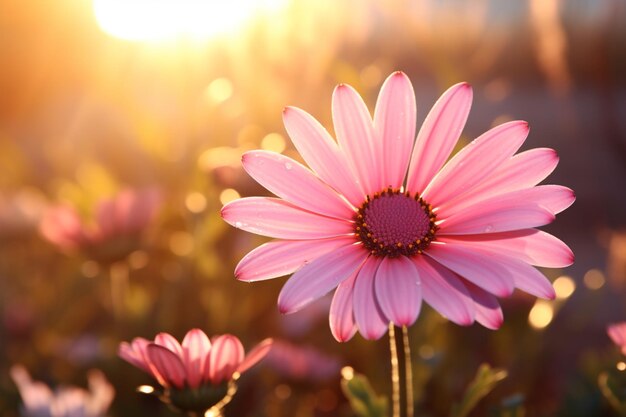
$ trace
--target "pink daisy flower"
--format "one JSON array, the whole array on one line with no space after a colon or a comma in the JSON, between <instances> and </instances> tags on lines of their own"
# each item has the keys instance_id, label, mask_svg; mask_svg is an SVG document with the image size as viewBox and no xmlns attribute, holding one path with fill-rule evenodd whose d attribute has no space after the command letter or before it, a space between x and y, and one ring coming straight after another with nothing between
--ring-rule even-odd
<instances>
[{"instance_id":1,"label":"pink daisy flower","mask_svg":"<svg viewBox=\"0 0 626 417\"><path fill-rule=\"evenodd\" d=\"M626 322L616 323L612 324L607 327L607 332L609 336L616 345L620 348L622 353L626 356Z\"/></svg>"},{"instance_id":2,"label":"pink daisy flower","mask_svg":"<svg viewBox=\"0 0 626 417\"><path fill-rule=\"evenodd\" d=\"M65 205L52 207L44 214L39 227L42 236L64 251L82 250L94 259L102 261L115 261L123 258L140 246L142 234L152 221L156 215L162 200L160 191L154 187L144 189L126 189L111 198L100 200L95 209L95 215L92 223L85 224L74 207Z\"/></svg>"},{"instance_id":3,"label":"pink daisy flower","mask_svg":"<svg viewBox=\"0 0 626 417\"><path fill-rule=\"evenodd\" d=\"M182 389L186 387L197 388L206 384L218 385L224 382L231 380L236 372L243 373L263 358L268 352L271 346L271 339L266 339L245 355L243 346L237 337L227 334L215 337L210 341L207 335L200 329L191 329L186 335L181 344L172 336L166 333L161 333L156 336L153 343L143 338L135 338L131 343L121 342L118 353L121 358L150 374L165 388Z\"/></svg>"},{"instance_id":4,"label":"pink daisy flower","mask_svg":"<svg viewBox=\"0 0 626 417\"><path fill-rule=\"evenodd\" d=\"M554 170L559 160L554 150L542 148L515 154L528 136L528 123L519 120L490 129L447 161L462 131L471 106L472 90L468 84L460 83L447 90L432 108L415 139L416 104L412 85L404 72L390 74L381 89L373 119L359 94L348 85L337 85L332 97L332 113L338 144L314 118L298 108L286 107L283 117L287 132L310 169L283 155L264 151L246 152L242 164L251 177L280 198L252 197L235 200L222 208L223 219L239 229L278 239L258 247L243 258L234 272L241 281L257 281L292 274L277 299L281 313L294 312L336 288L329 314L331 331L338 341L347 341L358 331L367 339L381 338L390 322L400 326L414 324L423 300L453 322L466 326L476 321L493 330L502 325L503 317L497 298L509 296L515 288L548 300L556 296L550 282L533 266L564 267L574 262L571 250L557 238L534 228L553 222L555 215L571 205L575 198L571 189L556 185L536 185Z\"/></svg>"}]
</instances>

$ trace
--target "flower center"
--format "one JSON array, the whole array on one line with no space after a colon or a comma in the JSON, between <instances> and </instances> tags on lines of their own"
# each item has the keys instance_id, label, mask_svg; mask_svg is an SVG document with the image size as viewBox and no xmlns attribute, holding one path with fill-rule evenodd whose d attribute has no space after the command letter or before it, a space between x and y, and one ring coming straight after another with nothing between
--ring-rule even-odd
<instances>
[{"instance_id":1,"label":"flower center","mask_svg":"<svg viewBox=\"0 0 626 417\"><path fill-rule=\"evenodd\" d=\"M435 224L436 216L432 211L431 206L424 202L418 194L412 197L409 193L404 193L390 188L368 198L359 209L355 217L355 233L372 255L380 257L396 257L401 255L410 256L421 253L432 241L437 228Z\"/></svg>"}]
</instances>

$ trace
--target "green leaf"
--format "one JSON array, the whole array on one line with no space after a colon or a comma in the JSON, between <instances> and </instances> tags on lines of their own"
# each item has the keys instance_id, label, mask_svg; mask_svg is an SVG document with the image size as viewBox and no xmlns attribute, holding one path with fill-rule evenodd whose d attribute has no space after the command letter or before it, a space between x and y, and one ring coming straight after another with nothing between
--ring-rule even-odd
<instances>
[{"instance_id":1,"label":"green leaf","mask_svg":"<svg viewBox=\"0 0 626 417\"><path fill-rule=\"evenodd\" d=\"M366 377L360 374L352 374L344 375L341 382L341 386L344 394L349 400L353 410L359 417L387 417L388 407L388 402L386 396L378 396L374 391Z\"/></svg>"},{"instance_id":2,"label":"green leaf","mask_svg":"<svg viewBox=\"0 0 626 417\"><path fill-rule=\"evenodd\" d=\"M450 415L450 417L465 417L472 411L479 401L491 392L499 382L507 377L507 371L500 369L493 369L487 364L482 364L479 368L474 380L470 384L466 391L462 400L459 404L453 405Z\"/></svg>"}]
</instances>

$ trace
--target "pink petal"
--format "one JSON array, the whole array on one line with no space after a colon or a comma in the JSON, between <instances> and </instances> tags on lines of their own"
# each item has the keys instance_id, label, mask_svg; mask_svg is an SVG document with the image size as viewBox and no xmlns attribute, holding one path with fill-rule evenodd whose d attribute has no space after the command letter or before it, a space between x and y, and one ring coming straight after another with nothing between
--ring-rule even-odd
<instances>
[{"instance_id":1,"label":"pink petal","mask_svg":"<svg viewBox=\"0 0 626 417\"><path fill-rule=\"evenodd\" d=\"M326 217L300 209L281 199L262 197L248 197L233 201L224 206L221 213L225 221L237 228L256 234L283 239L294 239L298 240L327 238L355 233L351 222Z\"/></svg>"},{"instance_id":2,"label":"pink petal","mask_svg":"<svg viewBox=\"0 0 626 417\"><path fill-rule=\"evenodd\" d=\"M541 298L552 300L557 296L551 282L539 271L530 265L521 261L512 258L508 269L514 274L513 276L516 288L535 296Z\"/></svg>"},{"instance_id":3,"label":"pink petal","mask_svg":"<svg viewBox=\"0 0 626 417\"><path fill-rule=\"evenodd\" d=\"M146 359L146 347L150 342L143 338L134 338L131 344L124 342L121 343L118 349L118 355L123 359L148 373L151 373L149 365Z\"/></svg>"},{"instance_id":4,"label":"pink petal","mask_svg":"<svg viewBox=\"0 0 626 417\"><path fill-rule=\"evenodd\" d=\"M116 231L116 219L115 206L113 200L104 200L98 203L96 210L96 220L98 228L98 232L102 237L113 235Z\"/></svg>"},{"instance_id":5,"label":"pink petal","mask_svg":"<svg viewBox=\"0 0 626 417\"><path fill-rule=\"evenodd\" d=\"M183 361L186 368L187 380L188 383L191 388L195 388L199 386L202 381L205 367L205 363L208 358L209 353L211 349L211 344L207 335L201 329L191 329L186 335L182 342L183 356Z\"/></svg>"},{"instance_id":6,"label":"pink petal","mask_svg":"<svg viewBox=\"0 0 626 417\"><path fill-rule=\"evenodd\" d=\"M355 281L358 271L354 271L351 277L340 283L335 291L330 308L329 321L331 332L338 342L345 342L351 339L354 335L356 331L356 327L353 314L353 290Z\"/></svg>"},{"instance_id":7,"label":"pink petal","mask_svg":"<svg viewBox=\"0 0 626 417\"><path fill-rule=\"evenodd\" d=\"M382 154L381 175L383 180L382 187L400 188L403 184L407 169L415 136L416 124L416 105L414 92L410 80L403 72L397 71L390 75L384 83L379 94L375 110L374 123L377 138L382 141L383 147Z\"/></svg>"},{"instance_id":8,"label":"pink petal","mask_svg":"<svg viewBox=\"0 0 626 417\"><path fill-rule=\"evenodd\" d=\"M346 158L340 150L336 143L324 128L312 116L300 109L288 106L283 112L283 120L287 131L295 147L312 170L326 183L343 195L354 207L359 207L364 201L365 193L361 184L355 180L355 176L347 164Z\"/></svg>"},{"instance_id":9,"label":"pink petal","mask_svg":"<svg viewBox=\"0 0 626 417\"><path fill-rule=\"evenodd\" d=\"M354 209L330 187L323 182L308 169L292 159L283 155L273 152L258 150L247 152L243 155L242 162L245 169L256 181L271 192L298 207L327 216L350 220L354 214Z\"/></svg>"},{"instance_id":10,"label":"pink petal","mask_svg":"<svg viewBox=\"0 0 626 417\"><path fill-rule=\"evenodd\" d=\"M117 233L127 233L137 228L134 226L139 222L144 222L140 216L136 207L138 203L135 192L129 189L125 189L116 195L110 202L113 205L115 213L115 226ZM100 204L110 204L106 201Z\"/></svg>"},{"instance_id":11,"label":"pink petal","mask_svg":"<svg viewBox=\"0 0 626 417\"><path fill-rule=\"evenodd\" d=\"M389 322L382 313L376 301L374 285L375 276L381 262L381 258L371 256L365 262L361 268L355 282L353 297L353 303L354 315L359 331L365 339L372 340L377 340L385 334Z\"/></svg>"},{"instance_id":12,"label":"pink petal","mask_svg":"<svg viewBox=\"0 0 626 417\"><path fill-rule=\"evenodd\" d=\"M474 321L474 302L469 292L459 277L455 274L435 261L425 256L419 256L412 258L419 272L422 285L423 297L426 302L446 318L460 325L465 326L471 325Z\"/></svg>"},{"instance_id":13,"label":"pink petal","mask_svg":"<svg viewBox=\"0 0 626 417\"><path fill-rule=\"evenodd\" d=\"M475 320L487 328L493 330L499 329L504 320L501 308L496 297L480 288L466 281L465 285L475 301Z\"/></svg>"},{"instance_id":14,"label":"pink petal","mask_svg":"<svg viewBox=\"0 0 626 417\"><path fill-rule=\"evenodd\" d=\"M426 187L448 158L460 136L468 116L472 100L472 88L466 83L459 83L449 88L437 101L427 116L418 134L413 150L408 172L407 190L411 192L422 192Z\"/></svg>"},{"instance_id":15,"label":"pink petal","mask_svg":"<svg viewBox=\"0 0 626 417\"><path fill-rule=\"evenodd\" d=\"M464 193L448 201L442 202L437 211L443 218L463 210L464 208L493 196L534 186L547 177L554 169L558 163L558 156L554 150L545 148L539 148L526 151L514 156L501 164L490 176L472 188L466 189Z\"/></svg>"},{"instance_id":16,"label":"pink petal","mask_svg":"<svg viewBox=\"0 0 626 417\"><path fill-rule=\"evenodd\" d=\"M626 322L616 323L612 324L607 327L607 333L614 343L623 349L626 347Z\"/></svg>"},{"instance_id":17,"label":"pink petal","mask_svg":"<svg viewBox=\"0 0 626 417\"><path fill-rule=\"evenodd\" d=\"M382 153L382 144L375 136L371 116L363 100L353 88L344 84L339 84L334 91L332 101L332 113L336 136L341 149L357 177L362 183L363 189L367 195L372 195L383 188L382 181L379 174L379 158Z\"/></svg>"},{"instance_id":18,"label":"pink petal","mask_svg":"<svg viewBox=\"0 0 626 417\"><path fill-rule=\"evenodd\" d=\"M119 233L134 233L146 227L153 218L161 202L162 197L161 192L158 188L154 187L137 190L126 189L119 193L113 200L116 212L116 227Z\"/></svg>"},{"instance_id":19,"label":"pink petal","mask_svg":"<svg viewBox=\"0 0 626 417\"><path fill-rule=\"evenodd\" d=\"M367 255L360 245L343 247L321 256L312 262L304 266L288 279L279 294L278 305L281 313L291 313L299 310L329 292L352 274L363 262Z\"/></svg>"},{"instance_id":20,"label":"pink petal","mask_svg":"<svg viewBox=\"0 0 626 417\"><path fill-rule=\"evenodd\" d=\"M292 241L280 240L266 243L256 248L250 252L240 261L235 270L235 277L242 281L251 282L269 279L290 274L294 272L302 266L331 251L343 246L349 245L355 242L355 237L346 237L326 239Z\"/></svg>"},{"instance_id":21,"label":"pink petal","mask_svg":"<svg viewBox=\"0 0 626 417\"><path fill-rule=\"evenodd\" d=\"M167 348L157 344L152 343L147 346L146 350L153 372L159 381L159 383L165 387L171 387L172 385L178 388L183 388L186 374L185 369L180 357Z\"/></svg>"},{"instance_id":22,"label":"pink petal","mask_svg":"<svg viewBox=\"0 0 626 417\"><path fill-rule=\"evenodd\" d=\"M451 243L464 242L478 248L492 252L517 258L532 265L545 267L560 268L571 265L574 261L574 255L569 247L556 237L542 231L534 229L491 234L448 236L439 238L438 240Z\"/></svg>"},{"instance_id":23,"label":"pink petal","mask_svg":"<svg viewBox=\"0 0 626 417\"><path fill-rule=\"evenodd\" d=\"M558 214L573 204L575 200L575 194L570 188L558 185L541 185L533 188L533 197L536 202L549 210L554 214Z\"/></svg>"},{"instance_id":24,"label":"pink petal","mask_svg":"<svg viewBox=\"0 0 626 417\"><path fill-rule=\"evenodd\" d=\"M458 274L465 279L494 294L501 296L508 296L513 292L514 286L514 282L506 267L498 263L493 261L489 253L476 249L466 247L462 245L447 243L433 242L424 253L447 268Z\"/></svg>"},{"instance_id":25,"label":"pink petal","mask_svg":"<svg viewBox=\"0 0 626 417\"><path fill-rule=\"evenodd\" d=\"M516 287L530 294L541 298L550 299L554 299L556 295L551 283L545 276L533 267L517 257L505 255L497 252L482 248L470 241L457 240L457 241L440 238L439 241L457 247L462 247L466 250L470 251L475 250L489 257L492 263L496 263L507 270L506 277L512 277Z\"/></svg>"},{"instance_id":26,"label":"pink petal","mask_svg":"<svg viewBox=\"0 0 626 417\"><path fill-rule=\"evenodd\" d=\"M272 347L273 340L269 338L262 341L249 352L238 367L236 371L242 373L249 369L261 360L268 354Z\"/></svg>"},{"instance_id":27,"label":"pink petal","mask_svg":"<svg viewBox=\"0 0 626 417\"><path fill-rule=\"evenodd\" d=\"M438 224L440 228L439 235L453 235L470 234L493 233L524 229L545 225L553 221L556 216L547 208L542 206L532 197L540 194L532 191L534 189L516 191L491 198L475 204L462 211L448 217Z\"/></svg>"},{"instance_id":28,"label":"pink petal","mask_svg":"<svg viewBox=\"0 0 626 417\"><path fill-rule=\"evenodd\" d=\"M512 156L524 142L529 132L528 123L521 121L514 121L497 126L485 133L458 152L440 171L422 193L424 200L435 207L461 194L466 190L472 188L486 178L501 164Z\"/></svg>"},{"instance_id":29,"label":"pink petal","mask_svg":"<svg viewBox=\"0 0 626 417\"><path fill-rule=\"evenodd\" d=\"M167 333L162 332L158 334L155 338L154 343L162 346L168 349L177 355L182 358L183 350L178 341L174 337Z\"/></svg>"},{"instance_id":30,"label":"pink petal","mask_svg":"<svg viewBox=\"0 0 626 417\"><path fill-rule=\"evenodd\" d=\"M81 221L75 209L71 207L62 206L49 209L44 215L39 226L39 229L42 236L52 243L59 246L64 249L74 249L84 243L85 235Z\"/></svg>"},{"instance_id":31,"label":"pink petal","mask_svg":"<svg viewBox=\"0 0 626 417\"><path fill-rule=\"evenodd\" d=\"M408 326L413 324L417 318L421 307L422 297L422 292L419 273L414 263L404 256L400 256L396 258L383 258L376 274L375 283L376 298L383 313L388 319L398 326Z\"/></svg>"},{"instance_id":32,"label":"pink petal","mask_svg":"<svg viewBox=\"0 0 626 417\"><path fill-rule=\"evenodd\" d=\"M244 349L239 339L231 335L227 334L218 337L214 339L209 356L208 367L205 371L208 378L213 384L217 384L225 380L229 380L242 362L244 358Z\"/></svg>"}]
</instances>

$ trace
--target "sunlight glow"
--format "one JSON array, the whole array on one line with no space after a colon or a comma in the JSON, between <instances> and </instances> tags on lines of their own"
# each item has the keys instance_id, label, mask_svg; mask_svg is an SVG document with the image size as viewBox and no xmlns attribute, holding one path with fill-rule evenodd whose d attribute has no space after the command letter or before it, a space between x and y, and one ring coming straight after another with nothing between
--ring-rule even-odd
<instances>
[{"instance_id":1,"label":"sunlight glow","mask_svg":"<svg viewBox=\"0 0 626 417\"><path fill-rule=\"evenodd\" d=\"M253 17L261 13L277 11L287 0L231 0L227 1L203 0L93 0L94 13L99 26L105 32L117 38L136 41L143 40L165 40L179 38L206 39L215 35L237 30Z\"/></svg>"}]
</instances>

